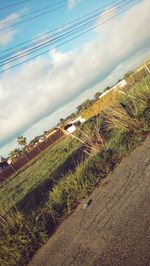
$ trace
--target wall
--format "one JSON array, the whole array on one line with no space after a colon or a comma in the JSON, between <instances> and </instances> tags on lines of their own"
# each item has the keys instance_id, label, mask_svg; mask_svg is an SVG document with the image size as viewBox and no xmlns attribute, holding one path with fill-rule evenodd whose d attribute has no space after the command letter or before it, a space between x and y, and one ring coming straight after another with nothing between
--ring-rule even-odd
<instances>
[{"instance_id":1,"label":"wall","mask_svg":"<svg viewBox=\"0 0 150 266\"><path fill-rule=\"evenodd\" d=\"M58 140L62 140L61 139L64 135L63 131L60 129L56 129L47 139L40 143L30 151L25 153L15 162L10 165L2 171L0 173L0 181L3 181L14 173L19 169L25 165L26 163L30 161L34 158L40 153L48 147L54 145Z\"/></svg>"}]
</instances>

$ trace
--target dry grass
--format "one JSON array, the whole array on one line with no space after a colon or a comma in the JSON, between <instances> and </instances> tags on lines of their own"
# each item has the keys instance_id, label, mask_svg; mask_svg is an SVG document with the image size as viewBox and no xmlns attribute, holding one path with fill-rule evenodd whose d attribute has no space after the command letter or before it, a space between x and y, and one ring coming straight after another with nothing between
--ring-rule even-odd
<instances>
[{"instance_id":1,"label":"dry grass","mask_svg":"<svg viewBox=\"0 0 150 266\"><path fill-rule=\"evenodd\" d=\"M120 129L126 132L132 132L139 130L143 125L142 121L140 121L135 117L133 117L133 113L132 111L132 116L127 112L125 108L120 105L120 106L115 107L111 107L107 108L103 113L104 118L105 116L107 130Z\"/></svg>"},{"instance_id":2,"label":"dry grass","mask_svg":"<svg viewBox=\"0 0 150 266\"><path fill-rule=\"evenodd\" d=\"M83 111L81 115L87 119L91 118L91 117L99 115L100 113L108 107L110 106L114 106L118 101L121 96L120 92L118 91L109 91L106 95L95 102L92 106L87 109Z\"/></svg>"},{"instance_id":3,"label":"dry grass","mask_svg":"<svg viewBox=\"0 0 150 266\"><path fill-rule=\"evenodd\" d=\"M109 138L103 140L99 130L100 126L97 122L101 117L93 118L87 124L87 129L84 124L80 133L84 135L84 141L88 149L95 149L100 151L97 153L89 152L90 154L86 159L75 167L74 171L69 172L60 178L60 173L58 170L56 178L58 180L48 192L43 205L38 206L36 200L36 208L31 210L29 214L20 212L14 207L13 211L8 208L6 214L2 214L0 221L0 231L1 237L0 242L2 255L0 261L0 265L7 266L27 265L31 257L40 246L45 243L54 228L64 216L73 211L75 207L83 198L93 190L97 183L109 173L122 158L145 138L143 131L145 125L150 129L150 114L149 110L150 90L150 81L146 86L142 83L138 84L136 92L133 91L133 97L127 96L119 104L115 105L116 97L112 102L112 98L104 99L105 111L101 114L107 126L107 130L112 130L113 133L109 135ZM59 144L57 148L55 147L53 158L51 152L47 153L46 157L41 158L41 164L35 164L33 170L36 175L40 172L38 181L49 172L56 161L63 164L65 163L64 157L66 153L61 150L65 147ZM5 206L8 201L7 195L13 190L21 178L21 174L17 179L10 180L10 185L5 183L5 191L2 189L2 197L5 198ZM97 104L97 105L90 109L90 115L94 116L92 112L101 113L102 101ZM74 142L68 144L68 152L72 157L72 151L76 148ZM27 183L28 185L31 169L29 167ZM27 176L22 176L22 183ZM106 110L110 102L112 105ZM20 193L15 191L14 195ZM46 163L43 169L44 160ZM14 205L13 201L10 205ZM67 153L65 158L68 158ZM42 202L44 197L43 195Z\"/></svg>"}]
</instances>

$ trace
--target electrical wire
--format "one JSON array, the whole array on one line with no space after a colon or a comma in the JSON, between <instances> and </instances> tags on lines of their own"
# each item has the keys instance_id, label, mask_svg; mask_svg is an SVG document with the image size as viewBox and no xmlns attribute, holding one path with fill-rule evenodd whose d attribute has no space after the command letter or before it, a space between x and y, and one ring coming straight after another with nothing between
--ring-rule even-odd
<instances>
[{"instance_id":1,"label":"electrical wire","mask_svg":"<svg viewBox=\"0 0 150 266\"><path fill-rule=\"evenodd\" d=\"M62 30L58 32L56 30L55 34L47 36L41 40L34 43L30 45L24 47L20 50L16 50L11 53L8 54L1 57L0 58L0 64L1 64L7 60L13 59L15 57L16 59L16 53L19 53L21 50L22 55L23 55L23 51L25 51L24 53L28 53L33 50L40 48L41 48L46 45L48 45L52 42L64 36L61 34L60 36L60 33L66 32L63 34L66 35L74 31L75 30L79 29L82 27L86 26L86 22L88 24L95 21L98 17L100 14L99 10L98 12L77 23L73 24L69 27L65 28L67 27L61 27L61 29L63 28L63 30ZM103 16L104 17L110 13L115 11L112 10L114 9L110 9L108 12L107 10ZM122 6L120 5L116 6L120 8ZM129 1L128 0L126 4L128 4ZM80 25L81 23L83 25ZM78 26L79 24L79 27L76 26ZM67 31L70 30L69 32ZM36 43L36 47L35 45ZM125 4L124 5L125 7ZM75 28L76 27L78 28Z\"/></svg>"},{"instance_id":2,"label":"electrical wire","mask_svg":"<svg viewBox=\"0 0 150 266\"><path fill-rule=\"evenodd\" d=\"M10 8L16 6L20 5L27 2L31 1L32 0L23 0L25 1L16 2L7 6L1 7L0 6L0 11Z\"/></svg>"},{"instance_id":3,"label":"electrical wire","mask_svg":"<svg viewBox=\"0 0 150 266\"><path fill-rule=\"evenodd\" d=\"M30 21L34 19L38 18L42 16L50 13L66 6L68 6L68 3L66 3L57 7L44 12L34 16L30 18L28 18L24 20L20 21L10 25L9 23L8 26L1 28L0 27L0 32L13 27L21 24L25 22ZM69 2L72 3L75 1L73 0L71 1Z\"/></svg>"},{"instance_id":4,"label":"electrical wire","mask_svg":"<svg viewBox=\"0 0 150 266\"><path fill-rule=\"evenodd\" d=\"M66 43L86 33L95 28L100 26L102 24L103 24L113 18L119 15L125 11L125 9L123 10L119 13L119 12L115 14L111 17L107 18L105 21L101 21L101 22L99 25L99 23L95 26L94 24L94 27L92 27L89 29L85 31L80 34L79 34L68 40L62 43L57 45L54 47L39 54L28 59L27 59L24 61L16 65L24 64L23 63L31 60L37 57L39 57L39 56L48 52L51 50L53 50L53 49L65 44ZM22 57L21 55L18 59L22 58ZM12 67L8 68L10 69L14 67L13 65Z\"/></svg>"},{"instance_id":5,"label":"electrical wire","mask_svg":"<svg viewBox=\"0 0 150 266\"><path fill-rule=\"evenodd\" d=\"M86 17L93 14L95 12L102 12L100 13L104 12L105 9L109 6L111 5L107 4L108 5L105 5L101 8L96 9L91 12L88 13L83 16L82 16L67 23L62 26L56 28L52 30L48 31L43 34L39 34L41 35L35 37L30 40L25 41L14 46L4 50L0 51L0 54L5 53L16 48L21 46L27 43L28 43L32 42L30 43L34 44L34 40L37 40L43 38L46 34L46 36L52 33L53 32L58 31L63 28L65 28L69 25L75 22L80 20L84 17ZM113 3L113 5L115 5L123 2L121 1L115 0ZM21 49L23 49L22 47Z\"/></svg>"},{"instance_id":6,"label":"electrical wire","mask_svg":"<svg viewBox=\"0 0 150 266\"><path fill-rule=\"evenodd\" d=\"M49 5L39 9L37 9L33 11L27 13L20 16L19 17L20 20L22 18L38 12L49 8L52 7L57 6L57 5L62 3L65 1L63 0L61 1L60 1L54 4ZM18 20L18 18L12 18L14 19L10 19L6 22L1 22L0 25L6 25L6 26L13 22L14 21Z\"/></svg>"},{"instance_id":7,"label":"electrical wire","mask_svg":"<svg viewBox=\"0 0 150 266\"><path fill-rule=\"evenodd\" d=\"M12 66L7 68L4 70L0 71L0 73L2 73L13 68L23 64L26 62L30 61L46 53L63 45L83 35L94 29L99 27L105 23L111 20L119 15L120 15L126 11L130 7L125 7L124 9L123 7L121 11L120 9L120 12L115 11L113 15L112 15L106 19L102 21L102 20L97 23L97 24L92 26L86 30L85 30L79 34L76 35L69 39L68 39L65 41L53 47L52 48L42 52L41 53L37 55L27 59L22 62L20 62ZM132 2L130 6L133 6L135 1L133 0L129 1Z\"/></svg>"},{"instance_id":8,"label":"electrical wire","mask_svg":"<svg viewBox=\"0 0 150 266\"><path fill-rule=\"evenodd\" d=\"M52 35L46 37L40 41L36 42L36 45L31 44L31 45L23 47L21 50L16 50L11 53L8 54L1 57L0 58L1 61L0 62L1 65L7 61L14 59L16 60L19 57L25 55L26 57L26 55L31 53L38 49L42 49L44 47L57 40L58 40L66 35L84 27L90 23L95 22L95 21L99 15L99 12L97 12L97 13L81 21L66 28L63 26L64 29L58 32L56 30L56 33ZM114 12L112 7L111 9L110 9L104 13L103 18L109 15L109 13ZM122 4L124 6L130 3L131 0L130 1L128 0L126 3ZM121 7L120 3L116 8ZM89 18L93 20L91 20L89 22ZM59 34L62 33L64 34ZM17 55L18 53L18 57Z\"/></svg>"}]
</instances>

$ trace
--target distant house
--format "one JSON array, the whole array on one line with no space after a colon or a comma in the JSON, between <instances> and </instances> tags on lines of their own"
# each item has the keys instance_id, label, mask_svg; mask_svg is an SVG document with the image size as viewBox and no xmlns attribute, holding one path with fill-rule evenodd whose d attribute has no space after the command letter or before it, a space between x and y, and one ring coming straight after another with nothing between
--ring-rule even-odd
<instances>
[{"instance_id":1,"label":"distant house","mask_svg":"<svg viewBox=\"0 0 150 266\"><path fill-rule=\"evenodd\" d=\"M81 116L78 117L74 120L72 121L64 127L64 131L65 130L67 134L70 134L74 132L78 126L79 126L85 122L85 118L84 118Z\"/></svg>"},{"instance_id":2,"label":"distant house","mask_svg":"<svg viewBox=\"0 0 150 266\"><path fill-rule=\"evenodd\" d=\"M111 88L108 90L107 90L99 96L99 100L100 99L110 92L110 91L114 91L114 92L118 89L123 88L127 86L127 83L125 79L122 80L115 85Z\"/></svg>"},{"instance_id":3,"label":"distant house","mask_svg":"<svg viewBox=\"0 0 150 266\"><path fill-rule=\"evenodd\" d=\"M10 156L7 161L7 162L9 166L12 162L12 160Z\"/></svg>"},{"instance_id":4,"label":"distant house","mask_svg":"<svg viewBox=\"0 0 150 266\"><path fill-rule=\"evenodd\" d=\"M74 124L69 124L65 126L64 129L65 130L67 134L72 134L74 131L75 133L76 127Z\"/></svg>"},{"instance_id":5,"label":"distant house","mask_svg":"<svg viewBox=\"0 0 150 266\"><path fill-rule=\"evenodd\" d=\"M44 141L44 137L43 136L39 138L39 143L40 143Z\"/></svg>"},{"instance_id":6,"label":"distant house","mask_svg":"<svg viewBox=\"0 0 150 266\"><path fill-rule=\"evenodd\" d=\"M8 165L8 164L7 160L0 156L0 172L2 172Z\"/></svg>"},{"instance_id":7,"label":"distant house","mask_svg":"<svg viewBox=\"0 0 150 266\"><path fill-rule=\"evenodd\" d=\"M122 88L128 85L127 84L127 83L125 79L122 80L116 84L116 85L111 88L111 89Z\"/></svg>"}]
</instances>

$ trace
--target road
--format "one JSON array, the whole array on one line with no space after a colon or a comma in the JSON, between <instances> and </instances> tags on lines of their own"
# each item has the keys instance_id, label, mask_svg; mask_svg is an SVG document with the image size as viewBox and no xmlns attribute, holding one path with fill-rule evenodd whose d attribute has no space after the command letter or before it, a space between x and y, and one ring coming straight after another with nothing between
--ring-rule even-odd
<instances>
[{"instance_id":1,"label":"road","mask_svg":"<svg viewBox=\"0 0 150 266\"><path fill-rule=\"evenodd\" d=\"M77 266L126 266L150 266L150 225L149 221L150 213L150 195L149 191L150 185L150 135L143 144L128 155L105 180L103 180L90 196L80 204L73 214L61 224L53 235L49 240L35 255L28 266L68 266L72 265ZM89 206L85 209L83 205L89 201Z\"/></svg>"}]
</instances>

